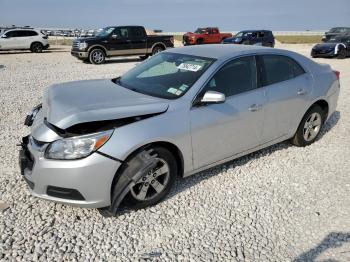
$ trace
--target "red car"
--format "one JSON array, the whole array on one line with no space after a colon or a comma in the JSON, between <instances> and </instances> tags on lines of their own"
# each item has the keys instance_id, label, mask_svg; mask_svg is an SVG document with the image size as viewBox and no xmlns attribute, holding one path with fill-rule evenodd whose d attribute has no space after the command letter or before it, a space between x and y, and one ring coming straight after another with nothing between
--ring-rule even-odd
<instances>
[{"instance_id":1,"label":"red car","mask_svg":"<svg viewBox=\"0 0 350 262\"><path fill-rule=\"evenodd\" d=\"M213 44L220 43L225 39L233 36L232 35L231 33L220 33L219 29L216 27L208 27L206 28L198 28L194 33L190 32L187 32L187 33L183 35L183 44L186 45Z\"/></svg>"}]
</instances>

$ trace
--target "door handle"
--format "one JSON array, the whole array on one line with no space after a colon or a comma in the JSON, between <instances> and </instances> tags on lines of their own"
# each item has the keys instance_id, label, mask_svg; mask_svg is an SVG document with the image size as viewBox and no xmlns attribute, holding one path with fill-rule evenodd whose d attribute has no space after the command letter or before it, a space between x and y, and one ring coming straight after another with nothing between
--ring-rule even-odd
<instances>
[{"instance_id":1,"label":"door handle","mask_svg":"<svg viewBox=\"0 0 350 262\"><path fill-rule=\"evenodd\" d=\"M258 104L254 104L249 107L249 111L254 112L259 111L262 107L262 105Z\"/></svg>"},{"instance_id":2,"label":"door handle","mask_svg":"<svg viewBox=\"0 0 350 262\"><path fill-rule=\"evenodd\" d=\"M297 95L305 95L307 93L306 90L302 89L300 89L297 91Z\"/></svg>"}]
</instances>

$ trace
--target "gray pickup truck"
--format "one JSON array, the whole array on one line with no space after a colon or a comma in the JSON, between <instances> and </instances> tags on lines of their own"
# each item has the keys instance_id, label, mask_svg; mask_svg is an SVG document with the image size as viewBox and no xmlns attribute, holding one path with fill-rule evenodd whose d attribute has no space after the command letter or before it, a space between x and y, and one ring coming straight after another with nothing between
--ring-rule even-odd
<instances>
[{"instance_id":1,"label":"gray pickup truck","mask_svg":"<svg viewBox=\"0 0 350 262\"><path fill-rule=\"evenodd\" d=\"M174 40L173 36L161 35L147 35L146 30L141 26L109 26L100 31L95 37L79 38L73 42L71 54L79 59L88 61L94 64L100 64L104 63L106 57L123 56L133 56L138 55L142 59L146 59L148 56L153 55L166 49L174 47Z\"/></svg>"}]
</instances>

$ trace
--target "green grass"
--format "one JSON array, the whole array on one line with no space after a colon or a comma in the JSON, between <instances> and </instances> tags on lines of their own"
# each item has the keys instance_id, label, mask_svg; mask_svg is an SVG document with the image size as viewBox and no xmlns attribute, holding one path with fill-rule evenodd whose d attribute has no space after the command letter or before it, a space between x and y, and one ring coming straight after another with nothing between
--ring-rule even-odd
<instances>
[{"instance_id":1,"label":"green grass","mask_svg":"<svg viewBox=\"0 0 350 262\"><path fill-rule=\"evenodd\" d=\"M277 40L282 43L289 44L298 44L313 43L317 43L321 42L322 36L320 35L298 35L300 36L294 35L282 35L280 36L275 36L276 40Z\"/></svg>"}]
</instances>

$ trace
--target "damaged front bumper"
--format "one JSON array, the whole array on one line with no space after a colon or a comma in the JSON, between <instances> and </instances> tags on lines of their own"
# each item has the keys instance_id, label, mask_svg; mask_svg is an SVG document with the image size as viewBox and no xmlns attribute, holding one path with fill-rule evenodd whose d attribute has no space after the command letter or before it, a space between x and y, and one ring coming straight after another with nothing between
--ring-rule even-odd
<instances>
[{"instance_id":1,"label":"damaged front bumper","mask_svg":"<svg viewBox=\"0 0 350 262\"><path fill-rule=\"evenodd\" d=\"M85 158L74 160L58 160L48 159L44 157L45 150L50 143L58 138L57 134L52 135L53 131L49 127L45 125L40 108L35 117L27 117L26 121L29 126L33 123L32 130L32 134L22 139L21 146L19 153L19 163L21 171L21 175L28 185L32 195L40 198L65 204L91 208L101 208L111 205L111 187L115 174L122 163L97 151ZM41 138L45 141L40 141L35 138ZM48 137L52 141L46 141Z\"/></svg>"}]
</instances>

